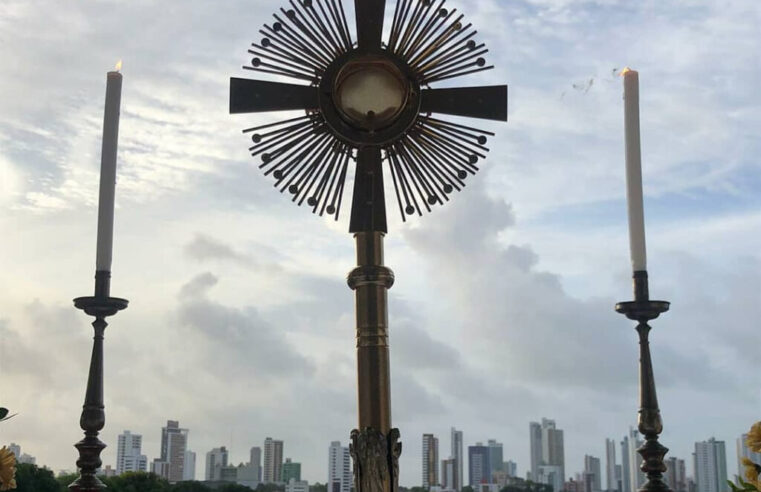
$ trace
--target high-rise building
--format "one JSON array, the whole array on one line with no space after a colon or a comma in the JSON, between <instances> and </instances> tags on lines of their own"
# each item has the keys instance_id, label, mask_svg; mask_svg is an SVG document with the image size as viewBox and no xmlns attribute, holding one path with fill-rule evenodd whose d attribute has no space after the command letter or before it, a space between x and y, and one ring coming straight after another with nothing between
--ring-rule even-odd
<instances>
[{"instance_id":1,"label":"high-rise building","mask_svg":"<svg viewBox=\"0 0 761 492\"><path fill-rule=\"evenodd\" d=\"M724 441L717 441L712 437L708 441L698 442L695 443L695 453L693 454L695 474L698 492L728 492L726 454Z\"/></svg>"},{"instance_id":2,"label":"high-rise building","mask_svg":"<svg viewBox=\"0 0 761 492\"><path fill-rule=\"evenodd\" d=\"M241 463L237 466L230 464L226 466L219 464L215 464L215 481L236 483L250 488L254 490L256 489L259 483L258 476L257 477L258 469L250 464Z\"/></svg>"},{"instance_id":3,"label":"high-rise building","mask_svg":"<svg viewBox=\"0 0 761 492\"><path fill-rule=\"evenodd\" d=\"M19 445L15 443L11 443L8 447L8 450L14 454L16 458L17 462L19 460L18 459L21 455L21 450L20 445Z\"/></svg>"},{"instance_id":4,"label":"high-rise building","mask_svg":"<svg viewBox=\"0 0 761 492\"><path fill-rule=\"evenodd\" d=\"M267 437L264 443L264 462L262 475L263 475L262 481L265 483L279 483L282 472L283 454L283 441L277 440Z\"/></svg>"},{"instance_id":5,"label":"high-rise building","mask_svg":"<svg viewBox=\"0 0 761 492\"><path fill-rule=\"evenodd\" d=\"M169 472L169 463L161 460L161 458L155 458L151 466L151 472L161 477L166 478Z\"/></svg>"},{"instance_id":6,"label":"high-rise building","mask_svg":"<svg viewBox=\"0 0 761 492\"><path fill-rule=\"evenodd\" d=\"M599 458L588 455L585 455L584 460L584 481L593 492L597 492L601 491L601 463Z\"/></svg>"},{"instance_id":7,"label":"high-rise building","mask_svg":"<svg viewBox=\"0 0 761 492\"><path fill-rule=\"evenodd\" d=\"M261 447L255 446L250 449L250 457L249 466L254 468L256 472L256 481L261 481L262 477L261 463L262 453Z\"/></svg>"},{"instance_id":8,"label":"high-rise building","mask_svg":"<svg viewBox=\"0 0 761 492\"><path fill-rule=\"evenodd\" d=\"M195 480L196 462L196 453L186 449L184 461L183 476L183 481L190 481Z\"/></svg>"},{"instance_id":9,"label":"high-rise building","mask_svg":"<svg viewBox=\"0 0 761 492\"><path fill-rule=\"evenodd\" d=\"M287 484L292 478L297 482L301 482L301 463L293 462L290 458L286 458L285 462L283 463L280 481Z\"/></svg>"},{"instance_id":10,"label":"high-rise building","mask_svg":"<svg viewBox=\"0 0 761 492\"><path fill-rule=\"evenodd\" d=\"M236 481L238 484L246 486L256 491L256 489L261 480L261 467L257 460L252 460L246 465L238 466L236 472ZM261 449L257 447L256 449Z\"/></svg>"},{"instance_id":11,"label":"high-rise building","mask_svg":"<svg viewBox=\"0 0 761 492\"><path fill-rule=\"evenodd\" d=\"M503 462L503 470L509 478L510 477L517 477L517 463L511 460L506 461L508 462Z\"/></svg>"},{"instance_id":12,"label":"high-rise building","mask_svg":"<svg viewBox=\"0 0 761 492\"><path fill-rule=\"evenodd\" d=\"M556 492L560 492L564 485L565 470L564 465L564 450L563 431L557 428L554 420L543 418L540 423L530 422L530 429L531 476L534 481L544 483L552 483Z\"/></svg>"},{"instance_id":13,"label":"high-rise building","mask_svg":"<svg viewBox=\"0 0 761 492\"><path fill-rule=\"evenodd\" d=\"M476 446L468 446L469 480L469 485L473 487L483 483L490 483L491 475L489 455L489 448L481 443L476 443Z\"/></svg>"},{"instance_id":14,"label":"high-rise building","mask_svg":"<svg viewBox=\"0 0 761 492\"><path fill-rule=\"evenodd\" d=\"M16 462L20 464L36 464L36 459L35 457L25 453L21 453L21 449L19 445L15 443L11 443L8 447L8 450L14 454L16 458Z\"/></svg>"},{"instance_id":15,"label":"high-rise building","mask_svg":"<svg viewBox=\"0 0 761 492\"><path fill-rule=\"evenodd\" d=\"M503 444L493 439L487 441L490 466L489 465L490 473L488 479L489 483L493 483L492 477L491 475L499 471L503 471Z\"/></svg>"},{"instance_id":16,"label":"high-rise building","mask_svg":"<svg viewBox=\"0 0 761 492\"><path fill-rule=\"evenodd\" d=\"M451 427L451 454L450 456L456 460L454 481L452 489L458 492L462 489L464 476L464 457L463 436L463 432Z\"/></svg>"},{"instance_id":17,"label":"high-rise building","mask_svg":"<svg viewBox=\"0 0 761 492\"><path fill-rule=\"evenodd\" d=\"M147 457L141 453L142 436L138 434L133 434L128 430L126 430L118 436L117 453L116 474L120 475L126 472L143 472L147 471Z\"/></svg>"},{"instance_id":18,"label":"high-rise building","mask_svg":"<svg viewBox=\"0 0 761 492\"><path fill-rule=\"evenodd\" d=\"M438 478L439 474L438 466L439 446L438 439L432 434L423 434L422 441L422 487L428 489L439 484Z\"/></svg>"},{"instance_id":19,"label":"high-rise building","mask_svg":"<svg viewBox=\"0 0 761 492\"><path fill-rule=\"evenodd\" d=\"M221 468L228 466L229 453L225 446L220 446L222 447L214 448L206 453L205 468L205 480L210 481L214 481L221 480Z\"/></svg>"},{"instance_id":20,"label":"high-rise building","mask_svg":"<svg viewBox=\"0 0 761 492\"><path fill-rule=\"evenodd\" d=\"M615 451L616 444L614 439L606 439L605 441L606 457L606 490L609 492L622 492L618 490L618 484L616 478L616 449Z\"/></svg>"},{"instance_id":21,"label":"high-rise building","mask_svg":"<svg viewBox=\"0 0 761 492\"><path fill-rule=\"evenodd\" d=\"M736 444L737 452L738 474L739 477L744 477L744 467L742 464L742 459L745 458L749 459L755 463L761 464L761 453L754 452L749 449L746 443L748 434L742 434L740 438L738 438Z\"/></svg>"},{"instance_id":22,"label":"high-rise building","mask_svg":"<svg viewBox=\"0 0 761 492\"><path fill-rule=\"evenodd\" d=\"M687 483L685 461L674 457L670 457L665 460L667 470L664 474L664 480L671 490L673 492L687 492Z\"/></svg>"},{"instance_id":23,"label":"high-rise building","mask_svg":"<svg viewBox=\"0 0 761 492\"><path fill-rule=\"evenodd\" d=\"M332 441L328 451L328 475L327 492L350 492L352 484L352 475L351 460L348 447L342 447L340 441Z\"/></svg>"},{"instance_id":24,"label":"high-rise building","mask_svg":"<svg viewBox=\"0 0 761 492\"><path fill-rule=\"evenodd\" d=\"M557 465L539 465L538 483L550 484L555 492L560 492L563 488L565 483L563 479L563 470L561 466Z\"/></svg>"},{"instance_id":25,"label":"high-rise building","mask_svg":"<svg viewBox=\"0 0 761 492\"><path fill-rule=\"evenodd\" d=\"M440 484L442 491L453 492L455 489L457 470L457 463L456 458L451 458L441 461L441 480Z\"/></svg>"},{"instance_id":26,"label":"high-rise building","mask_svg":"<svg viewBox=\"0 0 761 492\"><path fill-rule=\"evenodd\" d=\"M530 471L531 479L535 482L539 482L539 467L542 463L542 437L541 424L534 422L529 423L530 447Z\"/></svg>"},{"instance_id":27,"label":"high-rise building","mask_svg":"<svg viewBox=\"0 0 761 492\"><path fill-rule=\"evenodd\" d=\"M183 480L185 454L187 446L188 430L180 428L178 421L168 420L166 427L162 427L161 446L161 457L154 460L153 467L153 472L167 479L171 484Z\"/></svg>"},{"instance_id":28,"label":"high-rise building","mask_svg":"<svg viewBox=\"0 0 761 492\"><path fill-rule=\"evenodd\" d=\"M631 490L630 470L629 455L629 439L625 435L623 439L620 443L621 449L621 467L622 471L621 476L621 492L637 492Z\"/></svg>"},{"instance_id":29,"label":"high-rise building","mask_svg":"<svg viewBox=\"0 0 761 492\"><path fill-rule=\"evenodd\" d=\"M630 427L629 432L622 442L622 459L624 475L623 480L623 484L624 492L636 492L644 485L646 477L641 470L641 466L643 459L636 450L643 445L639 432L636 428Z\"/></svg>"}]
</instances>

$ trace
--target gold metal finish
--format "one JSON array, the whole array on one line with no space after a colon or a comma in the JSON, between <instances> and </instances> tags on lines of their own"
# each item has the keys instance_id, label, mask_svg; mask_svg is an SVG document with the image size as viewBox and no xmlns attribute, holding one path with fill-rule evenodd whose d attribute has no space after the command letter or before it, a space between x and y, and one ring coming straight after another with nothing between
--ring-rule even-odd
<instances>
[{"instance_id":1,"label":"gold metal finish","mask_svg":"<svg viewBox=\"0 0 761 492\"><path fill-rule=\"evenodd\" d=\"M383 264L383 232L356 232L357 266L348 276L348 286L355 291L356 307L357 365L358 383L358 429L353 431L350 449L354 460L355 486L358 492L396 492L398 488L398 459L401 449L398 430L391 428L390 378L388 327L387 291L394 283L394 273Z\"/></svg>"},{"instance_id":2,"label":"gold metal finish","mask_svg":"<svg viewBox=\"0 0 761 492\"><path fill-rule=\"evenodd\" d=\"M356 309L359 429L371 428L387 435L391 429L390 392L390 368L389 364L387 290L393 285L394 277L393 272L383 265L383 232L362 232L355 234L357 250L357 267L349 274L348 284L355 291Z\"/></svg>"}]
</instances>

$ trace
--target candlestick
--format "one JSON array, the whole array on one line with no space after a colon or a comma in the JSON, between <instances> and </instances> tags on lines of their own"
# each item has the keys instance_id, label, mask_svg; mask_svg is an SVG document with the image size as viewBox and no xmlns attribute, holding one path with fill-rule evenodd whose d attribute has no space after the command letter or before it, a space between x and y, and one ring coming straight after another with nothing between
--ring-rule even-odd
<instances>
[{"instance_id":1,"label":"candlestick","mask_svg":"<svg viewBox=\"0 0 761 492\"><path fill-rule=\"evenodd\" d=\"M122 76L118 70L122 62L118 62L116 71L108 72L104 116L101 163L98 217L97 246L96 259L96 271L111 271L112 258L114 208L116 169Z\"/></svg>"},{"instance_id":2,"label":"candlestick","mask_svg":"<svg viewBox=\"0 0 761 492\"><path fill-rule=\"evenodd\" d=\"M626 68L621 74L624 80L625 134L627 193L629 228L630 250L633 271L647 271L642 181L640 137L639 106L639 79L637 71Z\"/></svg>"}]
</instances>

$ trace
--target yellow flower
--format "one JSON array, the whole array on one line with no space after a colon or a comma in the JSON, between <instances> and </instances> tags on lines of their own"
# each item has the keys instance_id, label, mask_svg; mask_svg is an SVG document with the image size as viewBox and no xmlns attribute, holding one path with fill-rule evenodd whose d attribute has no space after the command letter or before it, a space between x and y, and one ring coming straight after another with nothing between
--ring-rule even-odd
<instances>
[{"instance_id":1,"label":"yellow flower","mask_svg":"<svg viewBox=\"0 0 761 492\"><path fill-rule=\"evenodd\" d=\"M14 454L4 446L0 450L0 491L5 491L17 488L16 487L15 474L15 469L16 459Z\"/></svg>"},{"instance_id":2,"label":"yellow flower","mask_svg":"<svg viewBox=\"0 0 761 492\"><path fill-rule=\"evenodd\" d=\"M757 452L761 452L761 421L755 423L751 428L748 434L747 438L746 443L750 450Z\"/></svg>"},{"instance_id":3,"label":"yellow flower","mask_svg":"<svg viewBox=\"0 0 761 492\"><path fill-rule=\"evenodd\" d=\"M761 466L756 464L748 458L742 458L741 462L745 469L745 477L748 482L753 485L756 489L761 491L761 481L759 481L759 474L761 471Z\"/></svg>"}]
</instances>

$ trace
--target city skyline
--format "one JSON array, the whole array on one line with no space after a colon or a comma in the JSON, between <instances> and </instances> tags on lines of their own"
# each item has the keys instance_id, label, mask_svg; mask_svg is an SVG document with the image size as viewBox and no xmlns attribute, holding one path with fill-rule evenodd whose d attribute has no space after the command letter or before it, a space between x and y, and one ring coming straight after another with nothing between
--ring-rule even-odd
<instances>
[{"instance_id":1,"label":"city skyline","mask_svg":"<svg viewBox=\"0 0 761 492\"><path fill-rule=\"evenodd\" d=\"M761 139L757 0L651 2L564 0L447 0L477 28L496 70L460 79L463 85L509 84L509 123L487 124L489 154L458 198L424 218L390 216L385 258L396 277L389 295L392 425L402 432L401 484L418 483L424 432L440 438L440 459L448 459L450 427L464 430L464 445L496 439L523 474L529 462L528 422L551 416L564 431L566 475L582 470L584 454L603 457L605 437L620 441L638 416L638 340L631 323L613 311L614 303L632 299L625 196L622 81L613 73L627 65L639 71L645 209L651 296L672 302L672 310L654 323L650 338L664 432L659 441L690 466L694 443L714 436L732 447L761 409L761 374L757 369L758 286L761 282ZM240 67L262 21L286 3L278 0L229 0L224 9L206 0L146 2L73 2L64 10L51 0L4 0L0 9L1 55L7 69L1 79L0 119L0 234L3 238L0 271L0 398L16 417L3 423L3 437L54 469L73 468L92 339L91 319L72 307L71 298L91 294L95 259L100 150L106 73L122 58L123 89L117 176L111 293L130 300L130 308L111 319L104 337L105 463L116 463L118 434L127 428L143 436L142 450L152 462L160 453L160 427L171 417L187 429L199 476L207 451L224 444L237 465L269 435L286 442L286 454L301 463L303 477L324 480L325 449L332 440L346 443L357 422L354 304L345 276L357 264L345 213L338 222L318 219L277 197L250 157L242 128L271 122L266 116L229 115L229 77L247 75ZM737 470L735 453L728 452L728 470Z\"/></svg>"},{"instance_id":2,"label":"city skyline","mask_svg":"<svg viewBox=\"0 0 761 492\"><path fill-rule=\"evenodd\" d=\"M348 484L352 483L349 450L338 441L332 441L328 450L328 466L324 471L327 478L324 482L301 476L301 463L287 457L281 461L281 479L272 481L264 480L261 460L263 447L254 446L249 449L249 462L241 462L237 465L230 458L226 446L217 447L205 453L205 468L194 477L185 472L182 480L236 481L236 469L239 482L254 487L256 483L275 483L286 485L293 479L292 487L301 491L305 484L325 483L331 492L331 477L336 477L335 492L348 492ZM690 460L669 453L665 460L669 468L664 474L664 481L676 492L726 492L723 476L733 481L735 477L728 465L725 442L712 437L706 441L696 441ZM532 479L531 465L521 470L511 458L501 462L502 466L495 472L495 462L505 458L502 452L502 444L495 439L488 439L486 446L480 441L468 446L467 456L477 455L474 464L467 460L465 485L473 486L471 477L475 466L482 483L495 483L482 478L487 475L497 478L495 473L503 473L501 480L510 477ZM585 454L581 467L571 466L564 479L563 484L589 481L591 488L583 489L565 488L569 492L626 492L624 477L621 471L624 458L628 463L632 457L624 455L617 459L614 467L621 489L602 487L609 479L608 475L611 465L606 458ZM127 459L147 461L141 449L142 436L125 429L119 436L119 450L131 455ZM445 486L448 463L453 459L439 459L436 469L436 489L447 492L454 489ZM757 458L744 444L747 434L743 434L736 439L737 463L742 456ZM190 429L180 429L178 421L169 420L162 430L162 437L173 430L187 437ZM269 445L273 451L282 453L285 442L267 437L263 442L265 446ZM120 475L120 467L126 467L120 453L114 467L104 461L103 469ZM622 449L630 449L628 440L636 436L636 428L631 426L619 444ZM439 441L435 434L422 434L423 450L427 441L438 447ZM546 430L563 431L556 428L554 419L541 418ZM22 452L19 462L36 464L36 457ZM540 474L538 482L552 484L556 481L551 474ZM188 464L188 455L192 455L191 469L195 472L195 452L186 449L184 464ZM19 454L21 448L17 443L9 443L9 450ZM452 428L451 436L462 439L463 431ZM420 464L421 478L426 476L427 468L422 458ZM530 422L528 448L531 448L531 430L537 422ZM402 484L408 487L417 486L427 487L423 478L419 484ZM605 438L605 451L609 449L614 439ZM170 472L163 465L159 465L159 475ZM241 472L254 464L253 470ZM161 462L160 457L152 462ZM132 453L126 452L131 447ZM691 463L690 469L685 465Z\"/></svg>"}]
</instances>

